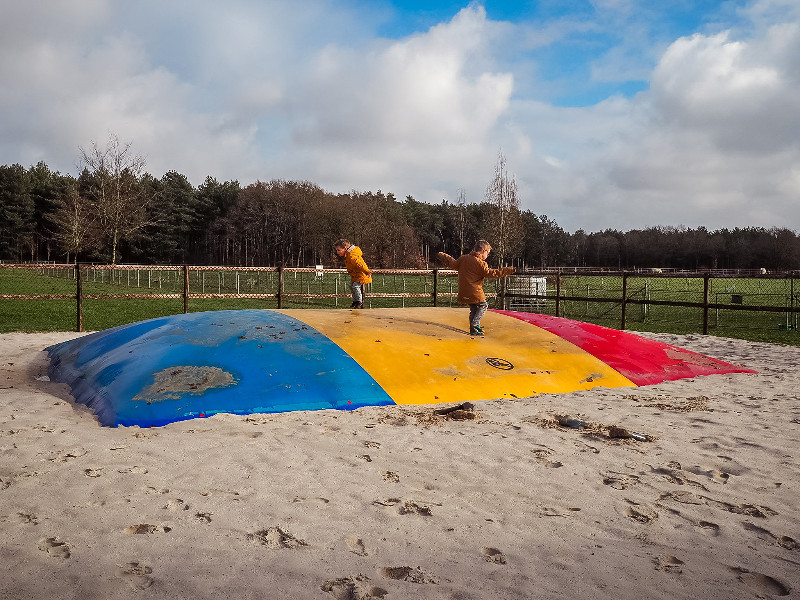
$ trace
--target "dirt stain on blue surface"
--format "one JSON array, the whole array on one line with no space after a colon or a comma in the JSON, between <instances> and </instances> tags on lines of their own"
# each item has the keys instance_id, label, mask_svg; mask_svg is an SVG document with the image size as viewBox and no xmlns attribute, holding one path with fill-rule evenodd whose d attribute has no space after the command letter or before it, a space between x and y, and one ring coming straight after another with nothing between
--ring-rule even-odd
<instances>
[{"instance_id":1,"label":"dirt stain on blue surface","mask_svg":"<svg viewBox=\"0 0 800 600\"><path fill-rule=\"evenodd\" d=\"M165 369L154 374L154 383L144 389L132 399L136 401L144 401L150 403L171 399L177 399L186 395L204 395L208 390L230 387L238 383L235 377L230 373L218 367L210 366L193 366L178 366Z\"/></svg>"}]
</instances>

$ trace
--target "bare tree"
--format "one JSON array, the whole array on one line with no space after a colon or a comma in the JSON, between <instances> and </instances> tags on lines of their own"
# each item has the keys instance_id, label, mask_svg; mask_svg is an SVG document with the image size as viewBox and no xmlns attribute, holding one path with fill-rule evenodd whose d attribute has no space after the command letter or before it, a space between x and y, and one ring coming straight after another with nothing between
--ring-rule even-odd
<instances>
[{"instance_id":1,"label":"bare tree","mask_svg":"<svg viewBox=\"0 0 800 600\"><path fill-rule=\"evenodd\" d=\"M459 256L464 254L465 236L465 227L466 225L465 220L466 200L465 191L463 188L459 188L458 193L458 198L457 202L458 208L458 222L457 224L459 240Z\"/></svg>"},{"instance_id":2,"label":"bare tree","mask_svg":"<svg viewBox=\"0 0 800 600\"><path fill-rule=\"evenodd\" d=\"M496 252L498 262L501 267L506 257L511 255L518 250L521 244L523 231L519 208L516 180L513 176L509 177L506 167L506 159L501 150L499 153L494 175L486 191L486 200L493 208L488 225L491 237L491 242Z\"/></svg>"},{"instance_id":3,"label":"bare tree","mask_svg":"<svg viewBox=\"0 0 800 600\"><path fill-rule=\"evenodd\" d=\"M54 237L56 241L67 252L67 262L69 262L69 255L74 254L76 262L78 254L84 250L91 233L95 225L95 218L93 209L89 202L79 194L76 183L68 186L63 195L58 199L53 219L55 228Z\"/></svg>"},{"instance_id":4,"label":"bare tree","mask_svg":"<svg viewBox=\"0 0 800 600\"><path fill-rule=\"evenodd\" d=\"M89 151L80 147L81 163L89 171L89 198L95 210L100 225L110 247L112 265L116 263L119 242L147 224L147 199L140 194L139 183L146 161L142 156L131 153L131 142L121 144L116 134L111 133L105 146L100 148L95 141Z\"/></svg>"}]
</instances>

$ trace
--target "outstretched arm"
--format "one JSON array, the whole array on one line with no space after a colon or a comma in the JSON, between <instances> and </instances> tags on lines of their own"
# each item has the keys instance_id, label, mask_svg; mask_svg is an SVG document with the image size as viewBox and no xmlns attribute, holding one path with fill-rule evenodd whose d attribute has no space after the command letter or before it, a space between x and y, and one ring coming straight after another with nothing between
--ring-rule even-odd
<instances>
[{"instance_id":1,"label":"outstretched arm","mask_svg":"<svg viewBox=\"0 0 800 600\"><path fill-rule=\"evenodd\" d=\"M437 256L438 260L446 267L452 269L454 267L456 260L450 255L443 252L439 252Z\"/></svg>"},{"instance_id":2,"label":"outstretched arm","mask_svg":"<svg viewBox=\"0 0 800 600\"><path fill-rule=\"evenodd\" d=\"M487 268L486 277L493 278L499 278L514 274L515 270L516 269L512 266L497 269Z\"/></svg>"}]
</instances>

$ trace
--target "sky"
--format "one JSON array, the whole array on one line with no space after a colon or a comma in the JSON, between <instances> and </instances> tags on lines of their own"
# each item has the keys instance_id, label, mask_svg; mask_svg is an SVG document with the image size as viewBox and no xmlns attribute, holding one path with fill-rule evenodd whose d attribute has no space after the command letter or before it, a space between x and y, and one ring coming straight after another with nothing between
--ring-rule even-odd
<instances>
[{"instance_id":1,"label":"sky","mask_svg":"<svg viewBox=\"0 0 800 600\"><path fill-rule=\"evenodd\" d=\"M43 160L53 171L78 175L81 149L104 144L113 134L146 159L146 171L157 177L176 170L198 187L208 176L245 185L274 179L310 181L330 192L379 191L431 203L482 202L502 153L509 176L516 179L520 208L549 218L569 232L657 227L782 227L800 231L800 1L796 0L488 0L474 2L405 0L61 0L0 0L0 164L32 166Z\"/></svg>"}]
</instances>

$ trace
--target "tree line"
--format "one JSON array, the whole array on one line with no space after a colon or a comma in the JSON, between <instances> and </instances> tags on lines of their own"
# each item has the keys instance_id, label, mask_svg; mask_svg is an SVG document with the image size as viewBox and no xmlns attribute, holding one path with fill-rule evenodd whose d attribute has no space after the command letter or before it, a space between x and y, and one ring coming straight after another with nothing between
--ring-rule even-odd
<instances>
[{"instance_id":1,"label":"tree line","mask_svg":"<svg viewBox=\"0 0 800 600\"><path fill-rule=\"evenodd\" d=\"M18 164L0 166L0 260L11 262L38 261L253 266L337 264L333 243L342 236L361 246L372 268L422 268L434 265L437 251L457 255L470 250L476 239L487 238L496 250L489 263L513 264L519 268L566 267L624 268L743 269L800 270L800 237L792 230L778 227L718 229L671 227L567 233L550 218L519 208L515 181L507 173L502 153L484 199L468 204L460 192L458 201L429 204L407 196L403 201L381 190L333 194L310 182L273 179L243 186L237 181L221 182L210 176L195 188L184 175L171 170L158 179L144 170L144 161L112 136L106 146L81 150L82 168L77 177L51 171L43 161L27 169Z\"/></svg>"}]
</instances>

